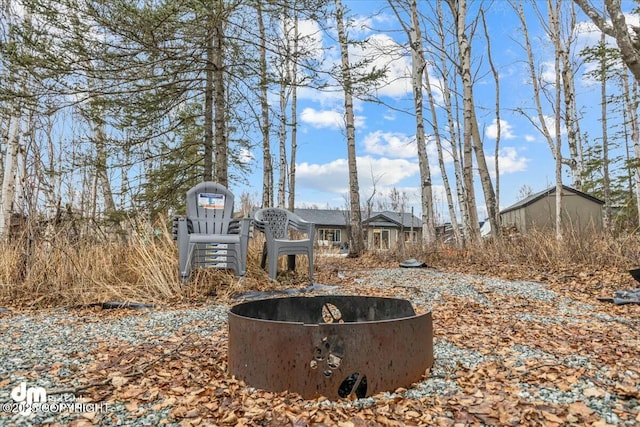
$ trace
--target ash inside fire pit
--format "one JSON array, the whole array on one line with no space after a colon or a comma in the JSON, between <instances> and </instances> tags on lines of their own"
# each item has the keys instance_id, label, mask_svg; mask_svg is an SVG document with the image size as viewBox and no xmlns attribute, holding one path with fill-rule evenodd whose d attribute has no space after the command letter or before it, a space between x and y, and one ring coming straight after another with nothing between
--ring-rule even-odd
<instances>
[{"instance_id":1,"label":"ash inside fire pit","mask_svg":"<svg viewBox=\"0 0 640 427\"><path fill-rule=\"evenodd\" d=\"M407 387L420 380L433 363L433 337L431 312L417 316L409 301L400 299L356 296L316 296L312 297L292 297L260 300L242 303L231 308L229 314L229 373L255 387L267 390L297 392L305 398L313 398L322 395L332 399L352 397L362 398L383 391L392 391L399 387Z\"/></svg>"}]
</instances>

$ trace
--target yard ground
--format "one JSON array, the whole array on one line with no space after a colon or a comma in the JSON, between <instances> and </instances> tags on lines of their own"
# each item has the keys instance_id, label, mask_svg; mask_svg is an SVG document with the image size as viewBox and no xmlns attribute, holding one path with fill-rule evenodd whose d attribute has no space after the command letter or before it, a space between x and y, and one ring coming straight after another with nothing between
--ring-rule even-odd
<instances>
[{"instance_id":1,"label":"yard ground","mask_svg":"<svg viewBox=\"0 0 640 427\"><path fill-rule=\"evenodd\" d=\"M419 312L432 310L434 325L434 367L420 382L407 389L400 389L353 401L304 400L295 394L258 391L226 375L226 309L235 301L213 298L205 302L146 310L82 308L0 312L0 403L13 402L9 392L21 382L45 388L50 397L69 400L79 397L102 405L84 413L0 414L0 425L219 425L361 426L448 425L592 425L640 425L640 305L616 305L598 301L596 296L612 296L615 290L635 288L637 284L625 271L587 271L569 267L555 271L527 270L515 265L478 265L449 262L436 268L400 269L396 264L334 258L319 261L318 283L338 286L325 292L407 298Z\"/></svg>"}]
</instances>

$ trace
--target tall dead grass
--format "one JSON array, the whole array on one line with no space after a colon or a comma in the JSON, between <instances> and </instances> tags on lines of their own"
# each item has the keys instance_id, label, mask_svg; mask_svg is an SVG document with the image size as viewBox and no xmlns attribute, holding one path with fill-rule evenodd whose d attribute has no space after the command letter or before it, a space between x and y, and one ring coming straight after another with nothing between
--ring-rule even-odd
<instances>
[{"instance_id":1,"label":"tall dead grass","mask_svg":"<svg viewBox=\"0 0 640 427\"><path fill-rule=\"evenodd\" d=\"M261 234L251 240L248 253L247 275L238 279L232 272L213 269L194 270L188 283L181 283L178 272L178 257L177 246L167 226L161 223L154 231L131 232L127 242L119 240L76 238L62 230L45 238L33 239L26 235L0 245L0 306L50 307L55 306L80 306L106 302L130 302L162 304L202 301L210 297L226 300L235 295L252 290L271 290L292 285L298 277L284 275L278 283L270 281L267 273L259 267L263 240Z\"/></svg>"},{"instance_id":2,"label":"tall dead grass","mask_svg":"<svg viewBox=\"0 0 640 427\"><path fill-rule=\"evenodd\" d=\"M47 238L29 239L25 237L0 245L0 306L26 306L30 307L75 306L112 301L163 304L199 301L212 297L227 301L231 296L252 290L263 291L307 284L306 260L299 262L295 273L280 274L278 282L270 281L267 274L260 266L263 238L260 232L251 239L248 256L246 277L239 279L231 273L218 270L196 270L187 284L181 283L178 274L178 255L176 245L167 227L161 226L158 233L144 232L131 233L127 243L117 240L74 239L63 231ZM533 232L526 235L506 236L497 240L487 240L462 250L456 250L444 245L425 248L420 245L408 245L393 251L370 252L360 259L340 261L366 267L377 265L381 267L397 265L398 260L416 258L433 265L472 263L491 265L502 263L532 267L552 268L569 264L588 266L592 269L603 268L617 268L624 270L640 266L640 236L632 234L614 237L595 232L586 234L568 233L563 241L557 241L551 233ZM315 257L316 272L323 274L338 258ZM280 269L285 270L286 257L282 257ZM324 276L322 280L331 280L331 276Z\"/></svg>"},{"instance_id":3,"label":"tall dead grass","mask_svg":"<svg viewBox=\"0 0 640 427\"><path fill-rule=\"evenodd\" d=\"M500 239L483 242L470 248L467 255L473 259L482 262L498 262L545 267L553 267L571 265L582 266L593 269L602 268L615 268L624 269L635 268L640 261L640 236L631 234L613 236L602 232L594 231L582 233L570 230L564 234L563 240L557 240L554 233L541 231L533 231L524 235L505 236Z\"/></svg>"}]
</instances>

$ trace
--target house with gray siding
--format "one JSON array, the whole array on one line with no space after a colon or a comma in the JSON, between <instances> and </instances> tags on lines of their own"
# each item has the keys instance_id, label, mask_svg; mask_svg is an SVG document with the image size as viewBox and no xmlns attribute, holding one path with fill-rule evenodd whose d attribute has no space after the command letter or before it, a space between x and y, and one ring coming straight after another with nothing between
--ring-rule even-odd
<instances>
[{"instance_id":1,"label":"house with gray siding","mask_svg":"<svg viewBox=\"0 0 640 427\"><path fill-rule=\"evenodd\" d=\"M554 186L543 191L533 194L522 200L500 211L501 227L515 227L520 233L525 233L534 229L541 230L555 228L556 208L555 197L557 188ZM598 231L603 229L603 201L593 196L567 186L562 185L562 210L564 226L577 231Z\"/></svg>"}]
</instances>

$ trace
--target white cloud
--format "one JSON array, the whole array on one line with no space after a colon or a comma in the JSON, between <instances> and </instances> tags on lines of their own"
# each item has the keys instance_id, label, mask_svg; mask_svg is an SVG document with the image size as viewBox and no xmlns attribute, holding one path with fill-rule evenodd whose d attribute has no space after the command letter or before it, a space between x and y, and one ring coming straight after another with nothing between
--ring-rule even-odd
<instances>
[{"instance_id":1,"label":"white cloud","mask_svg":"<svg viewBox=\"0 0 640 427\"><path fill-rule=\"evenodd\" d=\"M365 35L370 33L372 28L373 24L371 17L362 16L351 19L348 26L348 32L351 37L355 37Z\"/></svg>"},{"instance_id":2,"label":"white cloud","mask_svg":"<svg viewBox=\"0 0 640 427\"><path fill-rule=\"evenodd\" d=\"M396 158L415 158L417 154L416 142L414 137L401 133L377 131L367 134L363 141L364 146L367 153Z\"/></svg>"},{"instance_id":3,"label":"white cloud","mask_svg":"<svg viewBox=\"0 0 640 427\"><path fill-rule=\"evenodd\" d=\"M511 173L520 172L527 170L527 165L530 159L523 156L519 155L515 147L504 147L499 150L498 161L500 176ZM487 156L487 162L491 176L495 175L495 156Z\"/></svg>"},{"instance_id":4,"label":"white cloud","mask_svg":"<svg viewBox=\"0 0 640 427\"><path fill-rule=\"evenodd\" d=\"M534 142L536 141L536 137L528 134L524 136L526 142Z\"/></svg>"},{"instance_id":5,"label":"white cloud","mask_svg":"<svg viewBox=\"0 0 640 427\"><path fill-rule=\"evenodd\" d=\"M418 173L419 171L417 162L413 162L403 159L375 158L366 156L357 158L358 177L361 193L366 194L372 188L374 178L377 186L392 186ZM347 159L337 159L328 163L320 164L301 163L296 166L296 181L299 188L303 187L325 192L340 194L347 193L349 188L348 169Z\"/></svg>"},{"instance_id":6,"label":"white cloud","mask_svg":"<svg viewBox=\"0 0 640 427\"><path fill-rule=\"evenodd\" d=\"M516 137L513 133L513 127L505 120L500 119L500 125L501 139L512 139ZM492 124L487 127L485 131L485 135L490 138L495 139L497 138L498 128L497 123L497 119L493 119Z\"/></svg>"},{"instance_id":7,"label":"white cloud","mask_svg":"<svg viewBox=\"0 0 640 427\"><path fill-rule=\"evenodd\" d=\"M238 158L239 156L239 161L244 164L247 164L253 161L255 157L251 151L245 148L241 148L239 151Z\"/></svg>"},{"instance_id":8,"label":"white cloud","mask_svg":"<svg viewBox=\"0 0 640 427\"><path fill-rule=\"evenodd\" d=\"M298 31L301 38L299 42L299 48L300 50L317 59L321 59L323 55L323 44L322 31L318 22L311 20L300 20L298 23Z\"/></svg>"},{"instance_id":9,"label":"white cloud","mask_svg":"<svg viewBox=\"0 0 640 427\"><path fill-rule=\"evenodd\" d=\"M308 124L315 128L325 128L337 130L345 128L344 116L342 112L334 110L317 110L313 108L307 107L302 112L299 119L304 123ZM355 127L361 129L365 127L365 120L364 116L355 115Z\"/></svg>"},{"instance_id":10,"label":"white cloud","mask_svg":"<svg viewBox=\"0 0 640 427\"><path fill-rule=\"evenodd\" d=\"M543 82L550 85L555 85L556 74L554 67L554 63L550 62L543 62L541 65L542 71L539 76L542 81Z\"/></svg>"},{"instance_id":11,"label":"white cloud","mask_svg":"<svg viewBox=\"0 0 640 427\"><path fill-rule=\"evenodd\" d=\"M384 119L390 121L395 121L396 119L396 112L392 110L388 109L384 112L383 117Z\"/></svg>"},{"instance_id":12,"label":"white cloud","mask_svg":"<svg viewBox=\"0 0 640 427\"><path fill-rule=\"evenodd\" d=\"M419 167L417 162L404 159L375 158L368 156L363 157L358 157L358 173L360 182L367 183L372 182L372 173L380 185L395 185L404 179L415 175L419 173Z\"/></svg>"},{"instance_id":13,"label":"white cloud","mask_svg":"<svg viewBox=\"0 0 640 427\"><path fill-rule=\"evenodd\" d=\"M552 138L556 138L556 132L555 125L556 121L554 117L550 116L544 115L544 120L549 133ZM560 131L561 135L565 135L567 132L566 127L562 121L560 127ZM534 120L540 129L542 128L541 124L537 117Z\"/></svg>"},{"instance_id":14,"label":"white cloud","mask_svg":"<svg viewBox=\"0 0 640 427\"><path fill-rule=\"evenodd\" d=\"M367 39L366 43L350 48L350 58L351 62L357 62L365 59L371 61L367 67L367 71L379 70L386 69L386 76L379 82L375 86L376 93L381 96L398 97L411 93L411 66L410 57L406 55L403 47L386 34L374 34Z\"/></svg>"},{"instance_id":15,"label":"white cloud","mask_svg":"<svg viewBox=\"0 0 640 427\"><path fill-rule=\"evenodd\" d=\"M308 124L316 128L323 128L340 129L344 127L344 118L341 112L333 110L326 110L322 111L311 108L305 108L300 115L300 120L304 123Z\"/></svg>"}]
</instances>

